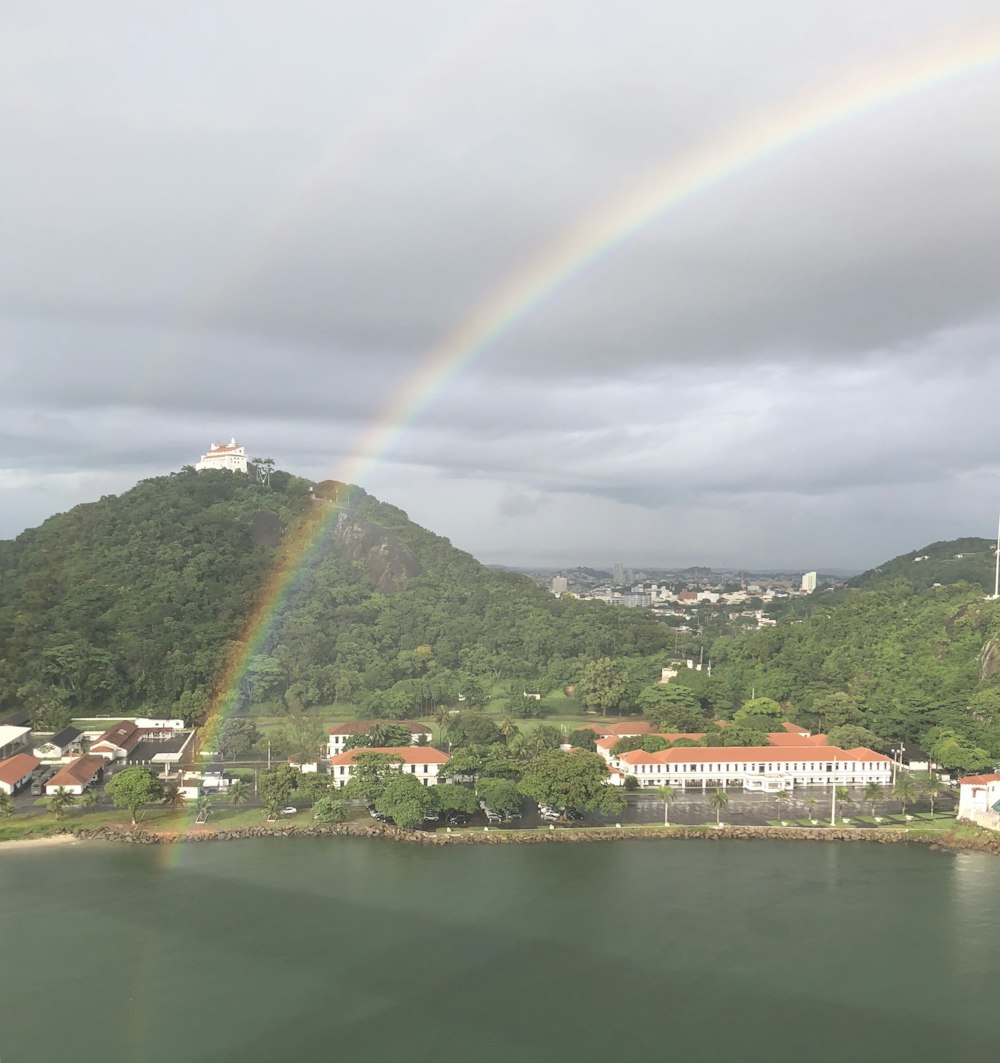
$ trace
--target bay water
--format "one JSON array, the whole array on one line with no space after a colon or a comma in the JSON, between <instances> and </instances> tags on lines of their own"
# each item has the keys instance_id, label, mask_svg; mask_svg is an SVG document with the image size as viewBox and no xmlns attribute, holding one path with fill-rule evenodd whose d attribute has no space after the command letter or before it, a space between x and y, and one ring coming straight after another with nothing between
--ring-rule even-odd
<instances>
[{"instance_id":1,"label":"bay water","mask_svg":"<svg viewBox=\"0 0 1000 1063\"><path fill-rule=\"evenodd\" d=\"M934 852L920 846L720 841L425 847L347 838L268 840L138 847L92 844L0 852L0 1059L1 1063L192 1061L397 1060L518 1061L724 1060L756 1061L935 1060L1000 1056L1000 1015L995 1001L1000 938L1000 860L983 855Z\"/></svg>"}]
</instances>

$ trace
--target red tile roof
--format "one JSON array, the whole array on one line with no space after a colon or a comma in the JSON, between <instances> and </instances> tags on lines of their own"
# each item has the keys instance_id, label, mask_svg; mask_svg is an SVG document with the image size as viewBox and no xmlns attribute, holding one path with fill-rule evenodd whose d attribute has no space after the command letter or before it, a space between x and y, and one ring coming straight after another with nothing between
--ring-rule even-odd
<instances>
[{"instance_id":1,"label":"red tile roof","mask_svg":"<svg viewBox=\"0 0 1000 1063\"><path fill-rule=\"evenodd\" d=\"M46 781L46 787L66 787L89 783L105 765L105 759L99 756L84 755L67 764L57 773Z\"/></svg>"},{"instance_id":2,"label":"red tile roof","mask_svg":"<svg viewBox=\"0 0 1000 1063\"><path fill-rule=\"evenodd\" d=\"M883 755L860 747L850 752L829 746L802 745L794 747L681 747L653 753L637 750L622 755L617 759L628 764L716 763L785 762L866 761L890 761Z\"/></svg>"},{"instance_id":3,"label":"red tile roof","mask_svg":"<svg viewBox=\"0 0 1000 1063\"><path fill-rule=\"evenodd\" d=\"M959 779L960 785L979 784L986 784L1000 781L1000 774L994 773L975 776L969 776Z\"/></svg>"},{"instance_id":4,"label":"red tile roof","mask_svg":"<svg viewBox=\"0 0 1000 1063\"><path fill-rule=\"evenodd\" d=\"M367 734L373 726L399 726L409 728L411 734L432 733L429 725L408 720L370 720L368 721L350 721L330 727L329 735L349 734Z\"/></svg>"},{"instance_id":5,"label":"red tile roof","mask_svg":"<svg viewBox=\"0 0 1000 1063\"><path fill-rule=\"evenodd\" d=\"M42 763L39 759L29 754L20 753L0 762L0 782L13 785L30 775Z\"/></svg>"},{"instance_id":6,"label":"red tile roof","mask_svg":"<svg viewBox=\"0 0 1000 1063\"><path fill-rule=\"evenodd\" d=\"M347 765L352 763L357 756L363 753L375 753L386 754L410 764L442 764L447 762L451 757L431 746L407 746L403 747L366 748L353 749L336 755L330 759L331 765Z\"/></svg>"}]
</instances>

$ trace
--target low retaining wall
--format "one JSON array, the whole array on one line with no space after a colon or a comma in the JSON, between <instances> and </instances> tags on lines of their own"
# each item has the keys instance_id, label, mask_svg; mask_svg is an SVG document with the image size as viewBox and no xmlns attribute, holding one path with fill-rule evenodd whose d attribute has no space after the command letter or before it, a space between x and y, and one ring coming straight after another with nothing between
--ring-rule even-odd
<instances>
[{"instance_id":1,"label":"low retaining wall","mask_svg":"<svg viewBox=\"0 0 1000 1063\"><path fill-rule=\"evenodd\" d=\"M232 841L257 838L342 837L380 838L413 844L444 845L482 844L531 844L605 842L621 840L713 841L726 840L775 840L829 842L863 842L881 844L917 843L950 849L976 850L1000 855L1000 837L956 837L949 833L937 835L915 835L908 830L843 828L794 828L745 826L714 828L673 827L655 828L566 828L511 831L506 830L438 832L408 831L382 824L347 823L304 827L284 827L268 826L223 829L207 828L183 832L161 832L105 827L95 829L77 828L67 831L82 840L100 840L131 844L168 844L180 842Z\"/></svg>"}]
</instances>

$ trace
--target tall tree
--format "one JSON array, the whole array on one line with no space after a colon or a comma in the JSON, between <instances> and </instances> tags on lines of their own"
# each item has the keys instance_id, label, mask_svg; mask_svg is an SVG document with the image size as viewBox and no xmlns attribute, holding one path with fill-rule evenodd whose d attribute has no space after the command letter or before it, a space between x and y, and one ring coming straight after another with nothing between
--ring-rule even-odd
<instances>
[{"instance_id":1,"label":"tall tree","mask_svg":"<svg viewBox=\"0 0 1000 1063\"><path fill-rule=\"evenodd\" d=\"M668 785L663 785L657 788L657 794L664 806L664 825L669 826L669 804L676 799L677 794L676 789Z\"/></svg>"},{"instance_id":2,"label":"tall tree","mask_svg":"<svg viewBox=\"0 0 1000 1063\"><path fill-rule=\"evenodd\" d=\"M721 817L722 813L727 807L729 803L729 797L727 792L717 787L709 797L709 804L715 809L717 817L717 825L721 825Z\"/></svg>"},{"instance_id":3,"label":"tall tree","mask_svg":"<svg viewBox=\"0 0 1000 1063\"><path fill-rule=\"evenodd\" d=\"M114 804L129 811L133 826L138 822L137 817L144 805L160 801L163 796L163 788L159 779L148 769L141 767L131 767L118 772L106 785L105 789Z\"/></svg>"}]
</instances>

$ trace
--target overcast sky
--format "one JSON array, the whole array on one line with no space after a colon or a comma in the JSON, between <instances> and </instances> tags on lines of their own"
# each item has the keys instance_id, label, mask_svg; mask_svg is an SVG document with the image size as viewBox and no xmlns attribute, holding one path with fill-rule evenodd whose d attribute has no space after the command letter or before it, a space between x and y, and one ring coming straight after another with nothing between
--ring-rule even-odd
<instances>
[{"instance_id":1,"label":"overcast sky","mask_svg":"<svg viewBox=\"0 0 1000 1063\"><path fill-rule=\"evenodd\" d=\"M213 440L237 439L291 471L320 480L363 468L362 486L489 563L518 564L699 564L859 569L939 538L992 533L1000 506L1000 15L996 0L650 2L231 0L201 4L4 0L0 23L0 536L11 537L54 513L195 461ZM903 69L932 72L950 65L955 73L816 129L661 212L547 294L456 372L449 373L384 452L359 454L371 430L402 404L443 342L566 235L717 145L752 137L773 118ZM993 42L994 61L963 70L963 57Z\"/></svg>"}]
</instances>

